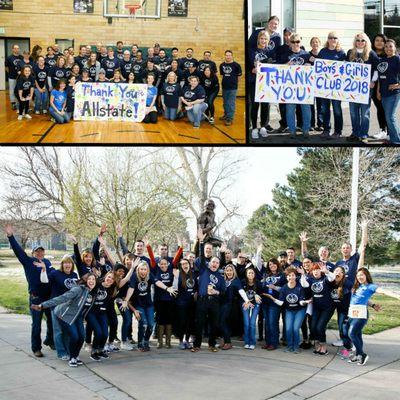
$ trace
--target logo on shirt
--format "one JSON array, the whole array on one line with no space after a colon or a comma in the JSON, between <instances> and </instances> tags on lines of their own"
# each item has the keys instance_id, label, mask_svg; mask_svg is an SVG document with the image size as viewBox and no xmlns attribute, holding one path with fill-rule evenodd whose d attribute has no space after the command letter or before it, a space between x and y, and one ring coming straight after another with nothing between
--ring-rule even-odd
<instances>
[{"instance_id":1,"label":"logo on shirt","mask_svg":"<svg viewBox=\"0 0 400 400\"><path fill-rule=\"evenodd\" d=\"M346 275L347 275L349 271L349 267L348 264L346 264L342 265L342 266L344 270Z\"/></svg>"},{"instance_id":2,"label":"logo on shirt","mask_svg":"<svg viewBox=\"0 0 400 400\"><path fill-rule=\"evenodd\" d=\"M161 275L160 275L162 280L169 280L170 276L169 277L169 273L161 273Z\"/></svg>"},{"instance_id":3,"label":"logo on shirt","mask_svg":"<svg viewBox=\"0 0 400 400\"><path fill-rule=\"evenodd\" d=\"M262 62L260 61L266 60L268 59L267 55L261 52L255 55L255 63L258 62Z\"/></svg>"},{"instance_id":4,"label":"logo on shirt","mask_svg":"<svg viewBox=\"0 0 400 400\"><path fill-rule=\"evenodd\" d=\"M111 68L110 69L115 67L115 62L113 61L106 61L106 64L107 68Z\"/></svg>"},{"instance_id":5,"label":"logo on shirt","mask_svg":"<svg viewBox=\"0 0 400 400\"><path fill-rule=\"evenodd\" d=\"M64 72L61 70L57 70L55 76L56 74L56 77L60 78L64 77Z\"/></svg>"},{"instance_id":6,"label":"logo on shirt","mask_svg":"<svg viewBox=\"0 0 400 400\"><path fill-rule=\"evenodd\" d=\"M211 85L211 80L207 79L204 80L204 84L206 87L210 87Z\"/></svg>"},{"instance_id":7,"label":"logo on shirt","mask_svg":"<svg viewBox=\"0 0 400 400\"><path fill-rule=\"evenodd\" d=\"M311 285L311 289L314 293L318 293L322 292L323 288L323 282L321 281L317 282L316 282Z\"/></svg>"},{"instance_id":8,"label":"logo on shirt","mask_svg":"<svg viewBox=\"0 0 400 400\"><path fill-rule=\"evenodd\" d=\"M75 286L77 279L75 278L68 278L64 280L64 285L67 289L71 289L74 285Z\"/></svg>"},{"instance_id":9,"label":"logo on shirt","mask_svg":"<svg viewBox=\"0 0 400 400\"><path fill-rule=\"evenodd\" d=\"M184 95L185 98L189 98L189 99L193 97L194 96L194 92L190 91L186 91Z\"/></svg>"},{"instance_id":10,"label":"logo on shirt","mask_svg":"<svg viewBox=\"0 0 400 400\"><path fill-rule=\"evenodd\" d=\"M27 81L23 83L23 89L25 89L25 90L30 88L31 86L31 82L29 81Z\"/></svg>"},{"instance_id":11,"label":"logo on shirt","mask_svg":"<svg viewBox=\"0 0 400 400\"><path fill-rule=\"evenodd\" d=\"M13 64L15 66L17 66L18 65L20 60L18 59L14 59Z\"/></svg>"},{"instance_id":12,"label":"logo on shirt","mask_svg":"<svg viewBox=\"0 0 400 400\"><path fill-rule=\"evenodd\" d=\"M189 278L186 281L186 286L188 289L192 289L194 286L194 280Z\"/></svg>"},{"instance_id":13,"label":"logo on shirt","mask_svg":"<svg viewBox=\"0 0 400 400\"><path fill-rule=\"evenodd\" d=\"M294 57L290 59L290 64L293 65L303 65L305 61L304 58L300 57Z\"/></svg>"},{"instance_id":14,"label":"logo on shirt","mask_svg":"<svg viewBox=\"0 0 400 400\"><path fill-rule=\"evenodd\" d=\"M228 74L232 73L232 68L229 66L223 66L222 69L224 74Z\"/></svg>"},{"instance_id":15,"label":"logo on shirt","mask_svg":"<svg viewBox=\"0 0 400 400\"><path fill-rule=\"evenodd\" d=\"M335 300L339 299L339 294L337 289L333 289L331 292L331 294L330 294L332 299Z\"/></svg>"},{"instance_id":16,"label":"logo on shirt","mask_svg":"<svg viewBox=\"0 0 400 400\"><path fill-rule=\"evenodd\" d=\"M294 304L298 302L298 296L294 293L289 293L286 297L286 301L290 304Z\"/></svg>"},{"instance_id":17,"label":"logo on shirt","mask_svg":"<svg viewBox=\"0 0 400 400\"><path fill-rule=\"evenodd\" d=\"M138 290L142 292L146 292L148 288L148 283L146 281L142 281L138 283Z\"/></svg>"},{"instance_id":18,"label":"logo on shirt","mask_svg":"<svg viewBox=\"0 0 400 400\"><path fill-rule=\"evenodd\" d=\"M377 68L380 73L383 73L387 71L388 67L388 62L382 62L378 64Z\"/></svg>"},{"instance_id":19,"label":"logo on shirt","mask_svg":"<svg viewBox=\"0 0 400 400\"><path fill-rule=\"evenodd\" d=\"M174 93L175 91L175 87L173 86L167 86L166 89L165 89L167 93Z\"/></svg>"},{"instance_id":20,"label":"logo on shirt","mask_svg":"<svg viewBox=\"0 0 400 400\"><path fill-rule=\"evenodd\" d=\"M141 68L141 66L137 64L133 66L133 69L135 73L136 73L140 72Z\"/></svg>"},{"instance_id":21,"label":"logo on shirt","mask_svg":"<svg viewBox=\"0 0 400 400\"><path fill-rule=\"evenodd\" d=\"M255 295L255 294L254 290L251 289L246 292L247 296L250 301L253 299L254 299Z\"/></svg>"},{"instance_id":22,"label":"logo on shirt","mask_svg":"<svg viewBox=\"0 0 400 400\"><path fill-rule=\"evenodd\" d=\"M217 284L218 283L218 279L215 275L211 274L210 276L210 280L213 284Z\"/></svg>"},{"instance_id":23,"label":"logo on shirt","mask_svg":"<svg viewBox=\"0 0 400 400\"><path fill-rule=\"evenodd\" d=\"M44 71L40 72L37 74L37 77L41 80L45 79L47 76L46 72L42 72Z\"/></svg>"},{"instance_id":24,"label":"logo on shirt","mask_svg":"<svg viewBox=\"0 0 400 400\"><path fill-rule=\"evenodd\" d=\"M101 301L103 301L107 296L107 292L105 290L101 289L99 289L96 296L96 300Z\"/></svg>"}]
</instances>

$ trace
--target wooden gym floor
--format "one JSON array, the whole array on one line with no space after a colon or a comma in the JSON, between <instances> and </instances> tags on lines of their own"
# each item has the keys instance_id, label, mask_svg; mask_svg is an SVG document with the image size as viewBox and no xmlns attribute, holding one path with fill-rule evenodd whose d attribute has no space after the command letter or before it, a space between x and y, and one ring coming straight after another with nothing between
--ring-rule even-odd
<instances>
[{"instance_id":1,"label":"wooden gym floor","mask_svg":"<svg viewBox=\"0 0 400 400\"><path fill-rule=\"evenodd\" d=\"M126 122L90 121L72 121L67 124L56 124L51 121L49 115L35 115L31 112L32 120L17 121L17 113L11 109L7 91L0 91L0 143L31 144L119 144L123 143L134 144L245 144L245 98L237 98L235 119L232 126L227 127L218 118L223 115L222 98L218 97L215 102L215 125L210 125L207 121L203 121L199 129L194 129L186 119L172 122L164 120L161 116L156 124L131 123Z\"/></svg>"}]
</instances>

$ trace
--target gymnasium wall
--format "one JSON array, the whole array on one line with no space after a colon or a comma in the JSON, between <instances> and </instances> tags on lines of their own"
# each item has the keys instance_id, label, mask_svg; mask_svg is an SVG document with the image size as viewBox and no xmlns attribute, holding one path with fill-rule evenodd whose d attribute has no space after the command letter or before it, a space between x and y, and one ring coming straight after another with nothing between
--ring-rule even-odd
<instances>
[{"instance_id":1,"label":"gymnasium wall","mask_svg":"<svg viewBox=\"0 0 400 400\"><path fill-rule=\"evenodd\" d=\"M224 51L229 48L233 51L235 60L240 63L244 71L244 37L243 0L225 0L221 2L213 0L189 0L188 17L168 17L167 1L163 0L161 4L161 19L134 19L127 18L113 19L112 24L108 24L107 19L103 17L103 0L94 0L94 14L73 14L73 0L42 0L38 1L24 0L14 0L14 11L0 11L0 26L5 28L5 37L30 37L32 47L37 43L43 47L54 43L55 39L75 39L75 50L79 49L79 44L96 44L100 42L107 44L114 44L118 40L122 40L126 44L136 43L142 46L151 46L158 41L162 47L178 47L182 56L186 47L193 47L195 51L194 57L201 59L205 49L213 52L212 58L218 64L224 60ZM238 95L244 95L244 79L242 77Z\"/></svg>"}]
</instances>

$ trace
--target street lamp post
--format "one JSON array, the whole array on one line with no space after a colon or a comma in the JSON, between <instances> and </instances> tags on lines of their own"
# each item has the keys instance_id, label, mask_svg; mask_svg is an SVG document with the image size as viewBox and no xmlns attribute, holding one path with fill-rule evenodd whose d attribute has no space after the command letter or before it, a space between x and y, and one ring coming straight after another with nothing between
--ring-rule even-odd
<instances>
[{"instance_id":1,"label":"street lamp post","mask_svg":"<svg viewBox=\"0 0 400 400\"><path fill-rule=\"evenodd\" d=\"M360 148L356 147L357 148L353 148L352 171L352 177L351 200L351 209L350 232L350 242L352 246L353 251L355 251L357 243L356 241L357 233L357 223L358 201L358 191L359 169L359 162Z\"/></svg>"}]
</instances>

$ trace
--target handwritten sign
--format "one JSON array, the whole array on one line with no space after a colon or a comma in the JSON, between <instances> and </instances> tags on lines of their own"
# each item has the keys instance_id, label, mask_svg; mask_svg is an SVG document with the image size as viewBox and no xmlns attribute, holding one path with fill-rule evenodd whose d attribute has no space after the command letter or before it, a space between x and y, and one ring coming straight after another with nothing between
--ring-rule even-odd
<instances>
[{"instance_id":1,"label":"handwritten sign","mask_svg":"<svg viewBox=\"0 0 400 400\"><path fill-rule=\"evenodd\" d=\"M267 64L259 64L257 68L256 95L255 102L280 103L313 104L314 100L314 81L313 66L307 66L285 65Z\"/></svg>"},{"instance_id":2,"label":"handwritten sign","mask_svg":"<svg viewBox=\"0 0 400 400\"><path fill-rule=\"evenodd\" d=\"M358 103L369 104L371 65L359 63L337 61L317 59L314 64L315 84L315 96L327 99L331 99Z\"/></svg>"},{"instance_id":3,"label":"handwritten sign","mask_svg":"<svg viewBox=\"0 0 400 400\"><path fill-rule=\"evenodd\" d=\"M147 90L147 85L143 84L110 83L99 82L95 83L77 82L75 89L75 99L74 120L106 120L123 121L140 122L145 118Z\"/></svg>"}]
</instances>

